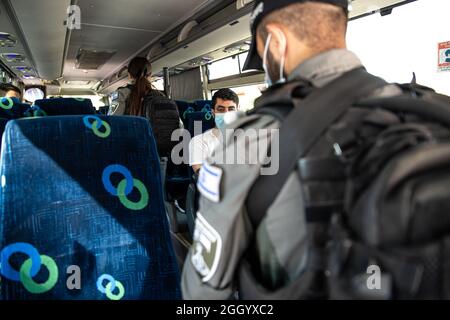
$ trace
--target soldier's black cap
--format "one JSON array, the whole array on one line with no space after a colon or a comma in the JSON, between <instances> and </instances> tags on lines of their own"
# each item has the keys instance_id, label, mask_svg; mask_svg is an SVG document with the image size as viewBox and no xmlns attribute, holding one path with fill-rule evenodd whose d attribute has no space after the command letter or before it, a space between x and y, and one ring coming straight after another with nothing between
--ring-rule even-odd
<instances>
[{"instance_id":1,"label":"soldier's black cap","mask_svg":"<svg viewBox=\"0 0 450 320\"><path fill-rule=\"evenodd\" d=\"M348 12L349 2L348 0L257 0L254 5L254 8L251 15L250 25L252 34L252 42L249 54L246 61L244 65L244 70L263 70L262 64L262 60L259 56L257 52L256 33L258 26L265 17L269 14L275 11L283 8L292 4L298 3L311 2L318 2L331 4L342 8Z\"/></svg>"}]
</instances>

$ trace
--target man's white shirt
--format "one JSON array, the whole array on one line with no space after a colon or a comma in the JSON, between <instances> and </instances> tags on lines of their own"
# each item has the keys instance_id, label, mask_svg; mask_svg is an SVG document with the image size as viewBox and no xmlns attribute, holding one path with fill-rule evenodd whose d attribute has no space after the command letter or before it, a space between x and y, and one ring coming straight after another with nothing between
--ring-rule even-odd
<instances>
[{"instance_id":1,"label":"man's white shirt","mask_svg":"<svg viewBox=\"0 0 450 320\"><path fill-rule=\"evenodd\" d=\"M219 130L213 129L207 131L204 133L193 138L190 143L189 148L189 160L190 166L199 165L203 165L207 158L212 156L214 151L220 144L220 139L216 136L215 132Z\"/></svg>"}]
</instances>

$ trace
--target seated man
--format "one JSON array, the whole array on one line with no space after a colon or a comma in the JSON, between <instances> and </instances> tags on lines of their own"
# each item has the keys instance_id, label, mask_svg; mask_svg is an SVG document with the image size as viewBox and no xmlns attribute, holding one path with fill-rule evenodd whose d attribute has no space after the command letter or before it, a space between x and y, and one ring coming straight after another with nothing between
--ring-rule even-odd
<instances>
[{"instance_id":1,"label":"seated man","mask_svg":"<svg viewBox=\"0 0 450 320\"><path fill-rule=\"evenodd\" d=\"M11 84L2 84L0 87L1 91L4 92L4 97L11 98L17 98L21 102L22 94L21 90L17 87Z\"/></svg>"},{"instance_id":2,"label":"seated man","mask_svg":"<svg viewBox=\"0 0 450 320\"><path fill-rule=\"evenodd\" d=\"M198 173L204 161L210 156L211 156L216 147L220 145L220 131L225 125L224 116L229 112L234 112L238 110L239 104L239 98L236 93L229 89L221 89L214 94L212 103L216 126L215 128L193 138L190 143L189 150L189 162L195 173Z\"/></svg>"}]
</instances>

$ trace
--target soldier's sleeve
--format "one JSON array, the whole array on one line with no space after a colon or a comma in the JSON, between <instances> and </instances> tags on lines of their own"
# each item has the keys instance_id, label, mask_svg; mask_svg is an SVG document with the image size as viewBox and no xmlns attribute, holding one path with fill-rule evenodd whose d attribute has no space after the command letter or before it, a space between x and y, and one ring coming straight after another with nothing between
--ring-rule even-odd
<instances>
[{"instance_id":1,"label":"soldier's sleeve","mask_svg":"<svg viewBox=\"0 0 450 320\"><path fill-rule=\"evenodd\" d=\"M119 88L116 93L116 97L115 98L111 103L110 109L108 113L108 115L113 116L120 116L125 114L126 106L126 102L129 95L129 89L125 88Z\"/></svg>"},{"instance_id":2,"label":"soldier's sleeve","mask_svg":"<svg viewBox=\"0 0 450 320\"><path fill-rule=\"evenodd\" d=\"M182 289L184 299L193 299L222 300L231 298L236 290L235 283L239 263L252 238L252 227L246 212L245 204L248 193L260 173L261 166L250 161L242 161L245 156L245 152L235 152L235 143L228 136L226 147L217 149L213 158L208 160L201 169L198 184L198 188L201 193L200 208L197 217L193 244L185 262L182 279ZM250 138L248 146L250 149L258 143L258 139ZM227 160L227 157L235 156L235 161Z\"/></svg>"}]
</instances>

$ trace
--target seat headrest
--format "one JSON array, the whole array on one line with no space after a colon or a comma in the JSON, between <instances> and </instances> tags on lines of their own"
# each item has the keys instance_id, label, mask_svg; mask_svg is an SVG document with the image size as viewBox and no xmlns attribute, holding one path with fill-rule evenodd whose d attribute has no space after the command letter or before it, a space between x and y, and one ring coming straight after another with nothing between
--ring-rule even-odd
<instances>
[{"instance_id":1,"label":"seat headrest","mask_svg":"<svg viewBox=\"0 0 450 320\"><path fill-rule=\"evenodd\" d=\"M188 102L182 101L175 101L177 105L179 111L180 117L181 117L183 121L185 121L187 112L188 113L191 113L196 111L194 105Z\"/></svg>"},{"instance_id":2,"label":"seat headrest","mask_svg":"<svg viewBox=\"0 0 450 320\"><path fill-rule=\"evenodd\" d=\"M95 114L97 113L90 99L66 98L58 98L54 99L47 99L39 100L35 101L34 105L38 107L48 116L80 115Z\"/></svg>"},{"instance_id":3,"label":"seat headrest","mask_svg":"<svg viewBox=\"0 0 450 320\"><path fill-rule=\"evenodd\" d=\"M194 102L194 106L196 110L197 111L201 112L205 112L212 111L212 101L208 100L198 100Z\"/></svg>"},{"instance_id":4,"label":"seat headrest","mask_svg":"<svg viewBox=\"0 0 450 320\"><path fill-rule=\"evenodd\" d=\"M11 98L3 97L1 98L0 99L0 118L10 119L17 119L25 117L26 110L27 111L30 107L30 105L26 104L20 102L20 100L16 98Z\"/></svg>"},{"instance_id":5,"label":"seat headrest","mask_svg":"<svg viewBox=\"0 0 450 320\"><path fill-rule=\"evenodd\" d=\"M196 135L200 134L215 127L215 120L212 111L208 111L210 112L196 112L188 113L186 116L186 127L187 129L190 133L192 137ZM201 122L202 126L201 128L201 132L196 132L195 122Z\"/></svg>"}]
</instances>

